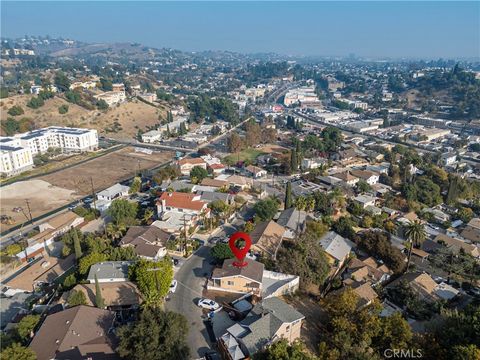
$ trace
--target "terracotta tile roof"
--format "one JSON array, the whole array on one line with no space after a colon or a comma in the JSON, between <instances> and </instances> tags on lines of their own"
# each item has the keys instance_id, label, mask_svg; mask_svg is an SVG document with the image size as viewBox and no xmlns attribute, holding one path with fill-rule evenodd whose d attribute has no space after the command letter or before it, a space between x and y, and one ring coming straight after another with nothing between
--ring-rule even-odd
<instances>
[{"instance_id":1,"label":"terracotta tile roof","mask_svg":"<svg viewBox=\"0 0 480 360\"><path fill-rule=\"evenodd\" d=\"M211 164L208 166L212 169L221 169L225 168L225 165L218 163L213 163L215 164Z\"/></svg>"},{"instance_id":2,"label":"terracotta tile roof","mask_svg":"<svg viewBox=\"0 0 480 360\"><path fill-rule=\"evenodd\" d=\"M59 359L87 359L92 352L92 348L96 349L95 359L111 359L118 358L113 349L114 347L112 339L108 334L114 320L114 313L109 311L87 306L80 305L48 316L33 339L29 347L36 353L38 360Z\"/></svg>"},{"instance_id":3,"label":"terracotta tile roof","mask_svg":"<svg viewBox=\"0 0 480 360\"><path fill-rule=\"evenodd\" d=\"M196 200L198 197L198 195L189 193L174 192L170 193L169 192L165 192L160 196L159 201L165 200L166 207L170 207L182 209L187 209L191 210L200 211L204 208L207 203L200 200Z\"/></svg>"},{"instance_id":4,"label":"terracotta tile roof","mask_svg":"<svg viewBox=\"0 0 480 360\"><path fill-rule=\"evenodd\" d=\"M206 164L206 162L201 158L185 158L178 161L178 165L192 164L195 165Z\"/></svg>"}]
</instances>

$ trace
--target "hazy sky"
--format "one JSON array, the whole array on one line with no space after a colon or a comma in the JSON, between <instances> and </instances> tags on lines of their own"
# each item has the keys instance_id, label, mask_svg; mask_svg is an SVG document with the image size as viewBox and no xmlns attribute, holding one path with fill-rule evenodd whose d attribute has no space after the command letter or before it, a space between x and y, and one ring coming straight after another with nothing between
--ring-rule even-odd
<instances>
[{"instance_id":1,"label":"hazy sky","mask_svg":"<svg viewBox=\"0 0 480 360\"><path fill-rule=\"evenodd\" d=\"M155 47L169 47L182 50L229 50L243 52L273 52L298 55L347 55L351 53L361 56L384 57L426 57L430 58L480 57L480 2L358 2L189 2L124 2L118 1L96 2L23 2L1 1L1 35L8 37L19 37L25 34L61 36L89 42L136 42Z\"/></svg>"}]
</instances>

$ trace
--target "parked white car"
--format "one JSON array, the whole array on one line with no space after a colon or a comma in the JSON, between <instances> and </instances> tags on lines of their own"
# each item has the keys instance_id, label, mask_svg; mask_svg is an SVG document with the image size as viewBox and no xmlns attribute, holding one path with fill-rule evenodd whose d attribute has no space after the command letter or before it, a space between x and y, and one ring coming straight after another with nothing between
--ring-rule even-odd
<instances>
[{"instance_id":1,"label":"parked white car","mask_svg":"<svg viewBox=\"0 0 480 360\"><path fill-rule=\"evenodd\" d=\"M206 309L215 311L219 309L220 307L220 305L211 299L203 298L199 300L197 304L198 306Z\"/></svg>"},{"instance_id":2,"label":"parked white car","mask_svg":"<svg viewBox=\"0 0 480 360\"><path fill-rule=\"evenodd\" d=\"M177 280L174 279L171 284L169 289L169 293L175 293L177 286Z\"/></svg>"}]
</instances>

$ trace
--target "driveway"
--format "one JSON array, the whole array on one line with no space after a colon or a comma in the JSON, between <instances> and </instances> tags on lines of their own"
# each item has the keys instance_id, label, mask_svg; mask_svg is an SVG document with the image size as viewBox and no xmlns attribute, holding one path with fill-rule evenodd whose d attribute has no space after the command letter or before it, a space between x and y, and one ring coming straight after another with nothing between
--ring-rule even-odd
<instances>
[{"instance_id":1,"label":"driveway","mask_svg":"<svg viewBox=\"0 0 480 360\"><path fill-rule=\"evenodd\" d=\"M196 305L196 301L201 298L207 276L210 276L213 266L209 264L212 259L210 256L210 246L201 246L191 258L185 261L181 268L176 271L175 278L178 283L176 291L166 303L166 309L172 311L182 314L186 316L189 324L189 331L187 339L191 352L191 358L197 358L203 356L207 350L211 348L210 338L202 318L203 313L201 308Z\"/></svg>"}]
</instances>

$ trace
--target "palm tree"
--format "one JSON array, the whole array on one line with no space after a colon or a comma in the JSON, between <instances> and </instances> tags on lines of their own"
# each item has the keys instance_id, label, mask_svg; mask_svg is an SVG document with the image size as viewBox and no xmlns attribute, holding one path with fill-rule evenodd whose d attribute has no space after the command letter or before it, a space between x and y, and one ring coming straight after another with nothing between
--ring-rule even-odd
<instances>
[{"instance_id":1,"label":"palm tree","mask_svg":"<svg viewBox=\"0 0 480 360\"><path fill-rule=\"evenodd\" d=\"M144 213L143 218L143 222L148 225L150 219L153 217L154 213L152 209L148 208L147 208Z\"/></svg>"},{"instance_id":2,"label":"palm tree","mask_svg":"<svg viewBox=\"0 0 480 360\"><path fill-rule=\"evenodd\" d=\"M311 212L315 209L316 201L315 203L315 198L312 196L311 196L306 199L306 204L305 208L307 212Z\"/></svg>"},{"instance_id":3,"label":"palm tree","mask_svg":"<svg viewBox=\"0 0 480 360\"><path fill-rule=\"evenodd\" d=\"M406 237L409 242L409 248L407 264L405 272L407 271L410 263L413 246L420 246L425 239L426 235L425 229L423 225L418 219L414 221L409 223L407 226L405 233Z\"/></svg>"},{"instance_id":4,"label":"palm tree","mask_svg":"<svg viewBox=\"0 0 480 360\"><path fill-rule=\"evenodd\" d=\"M295 204L295 206L297 210L305 210L305 209L307 205L307 201L305 197L301 196L300 196L296 199Z\"/></svg>"},{"instance_id":5,"label":"palm tree","mask_svg":"<svg viewBox=\"0 0 480 360\"><path fill-rule=\"evenodd\" d=\"M110 236L112 241L114 240L115 230L116 232L115 225L111 222L110 222L106 225L105 230L105 234L108 236Z\"/></svg>"}]
</instances>

